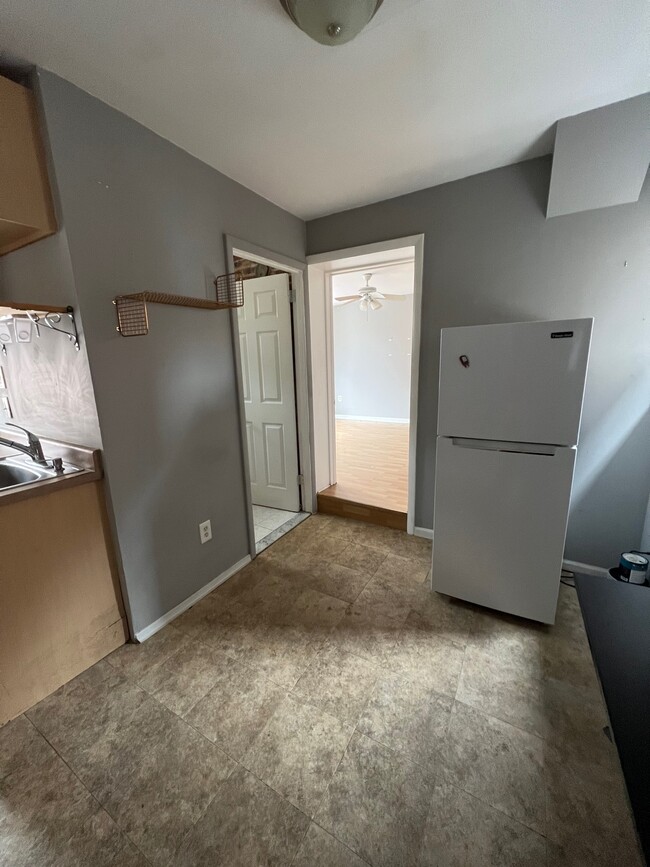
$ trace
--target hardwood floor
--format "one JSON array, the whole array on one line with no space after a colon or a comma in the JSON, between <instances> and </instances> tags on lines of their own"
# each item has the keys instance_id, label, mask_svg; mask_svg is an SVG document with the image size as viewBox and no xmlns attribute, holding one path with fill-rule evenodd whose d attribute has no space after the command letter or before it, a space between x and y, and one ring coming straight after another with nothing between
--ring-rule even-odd
<instances>
[{"instance_id":1,"label":"hardwood floor","mask_svg":"<svg viewBox=\"0 0 650 867\"><path fill-rule=\"evenodd\" d=\"M356 504L361 504L406 515L408 499L408 466L409 424L357 421L338 419L336 425L337 483L319 493L319 497L330 497Z\"/></svg>"}]
</instances>

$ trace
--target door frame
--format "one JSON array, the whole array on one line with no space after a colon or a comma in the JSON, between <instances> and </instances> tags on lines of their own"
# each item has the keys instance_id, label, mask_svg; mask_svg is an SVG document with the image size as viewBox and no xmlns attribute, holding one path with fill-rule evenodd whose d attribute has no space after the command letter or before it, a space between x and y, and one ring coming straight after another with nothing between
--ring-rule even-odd
<instances>
[{"instance_id":1,"label":"door frame","mask_svg":"<svg viewBox=\"0 0 650 867\"><path fill-rule=\"evenodd\" d=\"M310 255L306 257L307 265L320 265L340 259L348 258L410 247L414 247L414 287L412 333L409 427L408 501L407 508L407 533L413 534L415 529L416 474L417 444L418 392L419 382L422 291L424 245L424 233ZM328 383L334 383L334 363L331 349L333 342L332 315L325 316L326 342L328 349ZM332 440L335 434L335 408L330 398L328 402L329 434L329 452L335 451L335 444ZM327 291L328 307L331 307L331 291L329 286ZM330 462L330 473L333 468Z\"/></svg>"},{"instance_id":2,"label":"door frame","mask_svg":"<svg viewBox=\"0 0 650 867\"><path fill-rule=\"evenodd\" d=\"M311 370L308 347L306 281L306 263L248 242L225 233L224 238L227 271L233 273L235 256L284 271L290 274L295 300L291 305L292 317L298 460L299 473L304 479L299 485L302 511L313 513L316 509L312 454L311 429L311 413L309 399L309 389ZM240 433L248 526L249 551L252 559L256 557L252 495L250 480L250 469L246 439L246 422L237 310L230 309L231 332L237 385Z\"/></svg>"}]
</instances>

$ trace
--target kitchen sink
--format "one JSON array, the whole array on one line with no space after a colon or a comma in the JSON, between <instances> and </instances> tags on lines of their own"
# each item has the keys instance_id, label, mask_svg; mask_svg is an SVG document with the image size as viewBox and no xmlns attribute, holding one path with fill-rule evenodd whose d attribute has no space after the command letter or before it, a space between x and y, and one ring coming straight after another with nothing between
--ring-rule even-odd
<instances>
[{"instance_id":1,"label":"kitchen sink","mask_svg":"<svg viewBox=\"0 0 650 867\"><path fill-rule=\"evenodd\" d=\"M48 466L41 466L32 461L29 457L8 457L0 460L0 492L7 489L56 477L58 475L53 468ZM78 471L78 468L68 465L64 465L63 474L67 474Z\"/></svg>"}]
</instances>

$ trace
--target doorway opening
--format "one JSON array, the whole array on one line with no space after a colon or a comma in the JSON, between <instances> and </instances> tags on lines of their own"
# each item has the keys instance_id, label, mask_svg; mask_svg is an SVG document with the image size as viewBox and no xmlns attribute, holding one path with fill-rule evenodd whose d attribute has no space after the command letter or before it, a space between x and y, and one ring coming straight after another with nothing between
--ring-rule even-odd
<instances>
[{"instance_id":1,"label":"doorway opening","mask_svg":"<svg viewBox=\"0 0 650 867\"><path fill-rule=\"evenodd\" d=\"M297 360L299 343L294 314L297 297L296 284L303 285L290 268L231 246L233 269L244 281L244 305L234 313L237 363L240 385L240 410L245 456L249 514L249 541L252 557L259 553L307 517L310 511L309 490L301 470L301 452L298 369Z\"/></svg>"},{"instance_id":2,"label":"doorway opening","mask_svg":"<svg viewBox=\"0 0 650 867\"><path fill-rule=\"evenodd\" d=\"M414 532L415 430L420 318L422 237L418 237L309 257L310 300L315 434L316 479L319 511L356 518ZM319 340L317 319L319 314L324 326ZM319 356L326 375L317 375ZM317 437L318 428L325 429L328 435ZM321 425L316 423L320 403Z\"/></svg>"}]
</instances>

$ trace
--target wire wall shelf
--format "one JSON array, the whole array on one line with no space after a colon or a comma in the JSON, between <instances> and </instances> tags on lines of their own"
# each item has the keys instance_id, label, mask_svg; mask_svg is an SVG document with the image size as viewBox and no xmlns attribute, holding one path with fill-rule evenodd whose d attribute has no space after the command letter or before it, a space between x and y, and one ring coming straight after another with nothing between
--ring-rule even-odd
<instances>
[{"instance_id":1,"label":"wire wall shelf","mask_svg":"<svg viewBox=\"0 0 650 867\"><path fill-rule=\"evenodd\" d=\"M143 336L149 334L147 304L153 303L212 310L229 309L244 306L244 288L243 279L237 275L232 273L219 276L214 281L216 300L156 292L146 292L117 296L113 302L116 308L117 320L116 330L125 337Z\"/></svg>"}]
</instances>

